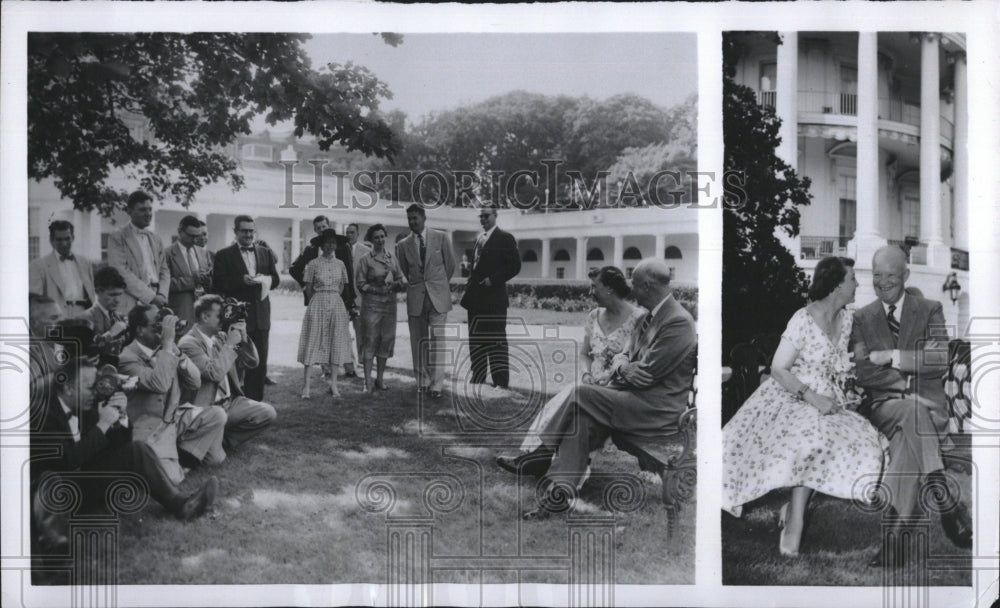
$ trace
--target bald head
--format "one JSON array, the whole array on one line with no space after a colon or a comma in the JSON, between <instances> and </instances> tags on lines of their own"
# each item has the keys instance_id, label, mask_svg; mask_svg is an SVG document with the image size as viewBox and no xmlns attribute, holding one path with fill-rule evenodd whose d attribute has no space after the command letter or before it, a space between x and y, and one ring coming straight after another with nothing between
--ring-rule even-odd
<instances>
[{"instance_id":1,"label":"bald head","mask_svg":"<svg viewBox=\"0 0 1000 608\"><path fill-rule=\"evenodd\" d=\"M907 266L906 255L903 250L894 245L886 245L875 252L872 263L873 285L877 297L886 304L894 304L898 302L904 291L909 272Z\"/></svg>"},{"instance_id":2,"label":"bald head","mask_svg":"<svg viewBox=\"0 0 1000 608\"><path fill-rule=\"evenodd\" d=\"M670 292L670 268L663 260L656 258L646 258L639 262L633 271L632 277L633 287L633 292L638 303L643 306L650 309L660 303Z\"/></svg>"}]
</instances>

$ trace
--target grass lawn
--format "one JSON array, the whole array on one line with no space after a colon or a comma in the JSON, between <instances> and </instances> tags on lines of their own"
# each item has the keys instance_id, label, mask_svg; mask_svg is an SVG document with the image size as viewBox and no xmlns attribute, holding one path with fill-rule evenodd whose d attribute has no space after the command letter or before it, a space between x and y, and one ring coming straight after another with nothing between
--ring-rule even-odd
<instances>
[{"instance_id":1,"label":"grass lawn","mask_svg":"<svg viewBox=\"0 0 1000 608\"><path fill-rule=\"evenodd\" d=\"M882 586L893 581L914 581L916 576L921 576L924 584L934 586L971 586L971 551L955 548L945 536L936 515L932 517L927 550L930 560L945 563L938 558L964 558L948 562L948 568L935 569L932 565L921 575L916 568L884 571L880 568L868 568L867 563L876 554L881 537L880 515L864 513L849 501L818 495L811 501L799 557L782 557L778 551L779 530L777 524L777 513L782 503L788 499L788 492L773 492L746 506L742 518L738 519L726 513L722 514L723 585L781 585ZM967 482L969 477L958 476L961 483ZM963 487L963 494L968 497L968 487Z\"/></svg>"},{"instance_id":2,"label":"grass lawn","mask_svg":"<svg viewBox=\"0 0 1000 608\"><path fill-rule=\"evenodd\" d=\"M634 457L618 451L596 453L592 468L596 475L585 487L574 511L542 522L521 522L519 511L534 506L533 485L494 466L495 454L513 452L521 437L514 431L490 438L462 436L463 423L476 414L455 405L464 403L448 390L440 401L418 404L410 376L392 369L388 378L389 391L364 396L357 382L341 382L342 398L334 403L315 381L311 401L299 398L299 369L277 368L273 372L280 385L268 388L267 399L278 409L277 425L234 453L219 467L191 472L185 486L198 484L208 473L219 476L220 492L212 514L192 523L177 522L155 504L123 520L119 543L119 584L222 584L387 582L387 522L399 523L399 518L432 517L433 534L431 551L435 559L447 557L450 566L433 572L435 582L517 582L513 556L546 556L553 564L522 571L522 582L566 583L570 578L565 566L570 528L588 517L614 529L614 580L619 583L694 584L695 502L683 507L673 540L668 547L660 481L644 475L635 510L613 514L602 506L603 491L617 473L639 474ZM523 418L523 429L531 418L517 415L526 401L541 404L514 390L506 396L493 394L483 397L481 413L495 420ZM391 498L376 485L356 493L359 480L376 474L394 494ZM463 565L462 557L487 556L495 570ZM450 496L441 483L450 483Z\"/></svg>"}]
</instances>

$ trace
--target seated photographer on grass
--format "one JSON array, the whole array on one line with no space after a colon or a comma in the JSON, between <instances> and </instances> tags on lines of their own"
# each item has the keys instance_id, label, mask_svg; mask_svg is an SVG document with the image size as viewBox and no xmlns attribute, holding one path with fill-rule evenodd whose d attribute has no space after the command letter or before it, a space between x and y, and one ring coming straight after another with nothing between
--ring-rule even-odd
<instances>
[{"instance_id":1,"label":"seated photographer on grass","mask_svg":"<svg viewBox=\"0 0 1000 608\"><path fill-rule=\"evenodd\" d=\"M220 295L202 295L195 303L194 309L196 324L179 342L180 349L190 358L201 374L201 387L185 394L185 400L200 406L218 405L226 411L227 417L223 445L226 450L230 450L255 436L272 424L276 417L275 409L269 404L249 399L244 395L237 367L255 368L259 362L257 349L248 335L240 306L246 306L234 300L224 301ZM223 327L222 318L227 319L227 327Z\"/></svg>"},{"instance_id":2,"label":"seated photographer on grass","mask_svg":"<svg viewBox=\"0 0 1000 608\"><path fill-rule=\"evenodd\" d=\"M32 388L32 392L44 385L59 366L55 341L50 339L50 330L63 318L62 309L57 302L47 296L33 293L29 295L29 348L31 355L29 360Z\"/></svg>"},{"instance_id":3,"label":"seated photographer on grass","mask_svg":"<svg viewBox=\"0 0 1000 608\"><path fill-rule=\"evenodd\" d=\"M104 266L94 272L94 286L97 302L78 317L89 320L93 324L95 348L100 352L100 363L118 365L118 358L126 338L127 321L117 311L126 287L125 279L114 267Z\"/></svg>"},{"instance_id":4,"label":"seated photographer on grass","mask_svg":"<svg viewBox=\"0 0 1000 608\"><path fill-rule=\"evenodd\" d=\"M124 374L138 378L137 388L128 396L128 413L132 421L134 440L147 442L153 447L174 482L180 482L184 476L182 468L192 468L200 464L219 464L225 459L222 441L227 415L220 407L198 407L181 401L182 390L195 391L201 386L201 375L197 367L178 347L176 337L183 324L170 309L139 303L129 313L129 328L134 339L123 349L119 357L119 368Z\"/></svg>"},{"instance_id":5,"label":"seated photographer on grass","mask_svg":"<svg viewBox=\"0 0 1000 608\"><path fill-rule=\"evenodd\" d=\"M59 379L43 400L32 403L38 424L32 424L31 449L31 480L34 535L43 551L65 552L68 548L69 515L107 511L108 488L127 479L129 473L135 473L145 481L151 497L179 519L188 520L201 516L213 502L218 485L216 477L209 478L196 492L185 496L168 477L152 448L148 444L132 441L126 410L126 398L120 389L121 378L113 366L104 366L99 373L92 358L73 358L63 365ZM72 514L60 508L59 494L64 476L81 490L80 505ZM79 471L104 475L72 475Z\"/></svg>"}]
</instances>

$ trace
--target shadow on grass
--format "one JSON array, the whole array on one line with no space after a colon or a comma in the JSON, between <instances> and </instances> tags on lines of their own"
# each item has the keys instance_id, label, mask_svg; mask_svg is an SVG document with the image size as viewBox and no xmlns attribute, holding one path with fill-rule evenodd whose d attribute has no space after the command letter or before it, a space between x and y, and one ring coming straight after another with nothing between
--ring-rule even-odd
<instances>
[{"instance_id":1,"label":"shadow on grass","mask_svg":"<svg viewBox=\"0 0 1000 608\"><path fill-rule=\"evenodd\" d=\"M419 410L411 378L395 370L387 377L390 390L364 395L358 382L341 381L342 397L335 402L315 386L311 401L299 398L298 369L274 369L280 385L268 388L266 398L279 412L275 426L231 455L217 468L191 471L184 487L196 487L208 474L218 475L221 486L212 514L187 525L169 517L155 504L121 522L118 582L125 584L219 584L387 582L387 523L433 516L432 555L453 558L488 556L499 570L457 566L433 571L436 582L566 582L565 556L569 555L568 517L560 514L545 522L521 522L520 511L534 507L533 483L500 470L493 462L498 452L510 453L520 442L520 435L513 432L499 442L507 447L462 440L446 394L440 403L424 403L424 421L417 420ZM668 547L659 479L643 478L645 497L636 511L611 514L601 502L607 478L589 482L581 494L577 515L605 517L614 528L614 581L624 584L694 584L695 503L687 503L681 511L675 536ZM593 471L639 474L634 457L614 450L595 454ZM362 509L356 492L360 480L387 477L391 495L374 492L368 497L383 509ZM517 572L517 556L552 556L554 567ZM448 497L427 494L429 480L458 479L458 493ZM499 415L516 410L524 395L514 391L489 403ZM448 508L429 512L428 504L440 506L442 499ZM436 433L426 435L428 423Z\"/></svg>"},{"instance_id":2,"label":"shadow on grass","mask_svg":"<svg viewBox=\"0 0 1000 608\"><path fill-rule=\"evenodd\" d=\"M777 524L778 510L788 498L788 491L771 493L745 506L742 518L736 518L726 513L722 514L723 585L802 586L882 586L887 577L893 575L878 568L870 568L866 565L878 551L881 540L881 515L863 512L848 501L816 494L810 503L799 557L787 557L779 554L778 547L780 531ZM968 560L966 568L942 570L928 569L925 579L930 586L971 586L971 552L953 546L944 535L938 520L935 516L931 521L928 550L930 558L965 556Z\"/></svg>"}]
</instances>

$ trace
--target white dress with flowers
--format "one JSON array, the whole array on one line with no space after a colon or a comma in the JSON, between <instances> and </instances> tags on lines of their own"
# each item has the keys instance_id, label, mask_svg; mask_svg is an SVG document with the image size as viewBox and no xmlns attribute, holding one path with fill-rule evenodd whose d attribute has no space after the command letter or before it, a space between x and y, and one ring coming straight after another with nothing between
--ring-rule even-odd
<instances>
[{"instance_id":1,"label":"white dress with flowers","mask_svg":"<svg viewBox=\"0 0 1000 608\"><path fill-rule=\"evenodd\" d=\"M882 471L885 439L865 418L855 412L840 408L834 414L823 415L816 408L785 389L772 378L765 381L747 400L724 428L723 475L723 508L739 517L744 504L778 488L805 486L832 496L867 501L872 487ZM804 307L793 315L782 336L794 345L798 352L790 372L818 394L831 397L841 404L845 401L843 382L850 373L852 364L847 356L853 318L849 310L840 311L840 332L835 343L830 341Z\"/></svg>"},{"instance_id":2,"label":"white dress with flowers","mask_svg":"<svg viewBox=\"0 0 1000 608\"><path fill-rule=\"evenodd\" d=\"M608 383L612 375L611 364L614 357L625 352L629 345L633 331L647 313L646 308L636 307L635 311L617 328L613 331L605 333L599 322L602 307L592 310L588 315L585 331L589 340L591 362L588 379L595 384L604 385ZM578 384L575 383L565 387L545 404L536 416L521 446L523 451L530 451L542 445L540 433L568 402Z\"/></svg>"}]
</instances>

